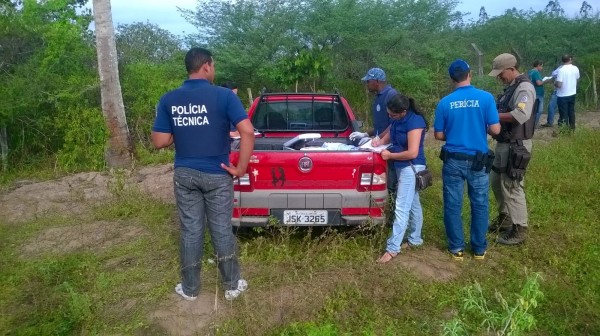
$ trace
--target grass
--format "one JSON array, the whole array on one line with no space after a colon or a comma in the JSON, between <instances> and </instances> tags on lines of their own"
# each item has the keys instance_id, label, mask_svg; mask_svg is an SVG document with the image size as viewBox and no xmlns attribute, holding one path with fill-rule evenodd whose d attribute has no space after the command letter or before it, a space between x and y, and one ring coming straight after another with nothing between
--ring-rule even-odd
<instances>
[{"instance_id":1,"label":"grass","mask_svg":"<svg viewBox=\"0 0 600 336\"><path fill-rule=\"evenodd\" d=\"M474 261L469 255L459 264L444 254L446 244L442 221L440 163L433 151L427 153L431 169L436 177L435 183L421 195L425 219L424 233L425 247L398 257L391 264L377 265L373 262L383 250L389 228L368 226L357 228L335 229L272 227L239 235L242 270L250 283L250 291L222 311L198 335L468 335L485 333L512 335L600 335L600 239L598 234L600 178L597 150L600 146L599 131L579 130L575 135L561 137L546 145L534 145L533 159L525 180L530 216L530 238L521 247L506 247L495 244L491 234L489 252L484 262ZM112 188L114 199L96 205L85 215L70 217L52 214L21 224L6 223L0 219L0 335L137 334L163 334L167 332L148 316L161 305L173 305L172 288L178 277L178 232L174 206L161 203L116 183ZM64 230L78 240L77 234L95 223L108 223L105 235L115 228L136 229L126 240L86 246L64 251L44 249L44 234L49 229ZM206 243L203 265L203 291L212 292L217 284L216 266L206 261L212 254L212 247ZM502 333L507 312L514 308L513 321L523 324L512 333ZM531 284L531 277L539 273L536 286ZM468 219L468 205L462 210ZM26 246L34 247L33 252L27 252Z\"/></svg>"}]
</instances>

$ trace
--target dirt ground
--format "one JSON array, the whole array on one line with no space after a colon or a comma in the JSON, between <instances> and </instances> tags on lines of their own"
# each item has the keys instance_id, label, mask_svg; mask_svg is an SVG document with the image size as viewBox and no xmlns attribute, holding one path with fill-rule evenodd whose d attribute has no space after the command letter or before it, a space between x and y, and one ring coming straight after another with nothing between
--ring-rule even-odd
<instances>
[{"instance_id":1,"label":"dirt ground","mask_svg":"<svg viewBox=\"0 0 600 336\"><path fill-rule=\"evenodd\" d=\"M136 188L149 195L167 203L174 203L172 184L173 169L171 164L157 166L145 167L121 177L116 177L107 173L93 172L76 174L55 180L40 182L22 180L15 182L8 190L0 191L0 218L10 225L17 225L50 214L81 216L91 209L91 205L112 198L111 187L120 182L127 187ZM142 226L135 223L101 222L91 220L76 226L44 229L28 244L23 247L22 253L29 256L47 252L58 252L67 253L81 248L98 249L124 243L137 236L146 234ZM180 300L176 294L169 295L163 307L158 309L150 315L151 323L172 335L188 335L204 328L217 317L227 313L228 307L221 299L217 300L214 294L204 293L195 302L191 303ZM426 247L393 262L393 266L405 269L424 281L448 281L455 277L459 271L454 263L447 263L447 257L442 251ZM577 124L596 129L600 128L600 112L577 113ZM534 140L538 143L548 142L556 139L551 128L541 128L536 130ZM442 144L433 140L432 134L427 134L427 146L438 147ZM280 311L286 307L276 308L282 304L273 303L273 311ZM545 122L545 114L541 120Z\"/></svg>"}]
</instances>

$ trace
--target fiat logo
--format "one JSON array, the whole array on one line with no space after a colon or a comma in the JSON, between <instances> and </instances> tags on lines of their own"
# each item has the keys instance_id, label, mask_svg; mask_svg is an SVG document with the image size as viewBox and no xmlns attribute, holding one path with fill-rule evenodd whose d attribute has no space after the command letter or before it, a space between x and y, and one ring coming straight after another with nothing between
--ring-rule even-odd
<instances>
[{"instance_id":1,"label":"fiat logo","mask_svg":"<svg viewBox=\"0 0 600 336\"><path fill-rule=\"evenodd\" d=\"M298 163L299 164L299 168L302 172L306 173L312 170L313 166L313 162L311 158L305 156L300 159Z\"/></svg>"}]
</instances>

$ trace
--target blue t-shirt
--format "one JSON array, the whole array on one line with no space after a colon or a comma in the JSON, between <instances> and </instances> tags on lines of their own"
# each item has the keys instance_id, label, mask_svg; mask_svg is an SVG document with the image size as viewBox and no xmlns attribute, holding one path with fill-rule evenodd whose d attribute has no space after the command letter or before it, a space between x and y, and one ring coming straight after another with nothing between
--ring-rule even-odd
<instances>
[{"instance_id":1,"label":"blue t-shirt","mask_svg":"<svg viewBox=\"0 0 600 336\"><path fill-rule=\"evenodd\" d=\"M442 99L438 104L435 111L434 132L444 132L446 139L446 143L444 147L450 152L456 152L473 155L478 151L484 153L488 153L487 134L487 126L499 123L499 117L494 97L489 93L469 85L457 88L450 94Z\"/></svg>"},{"instance_id":2,"label":"blue t-shirt","mask_svg":"<svg viewBox=\"0 0 600 336\"><path fill-rule=\"evenodd\" d=\"M157 114L152 131L173 134L175 147L175 167L186 167L209 173L220 174L226 174L229 172L220 167L220 163L229 164L230 143L229 134L231 124L236 125L243 120L247 119L247 115L239 98L229 89L211 85L207 80L195 79L185 81L181 87L167 93L161 97L157 107Z\"/></svg>"},{"instance_id":3,"label":"blue t-shirt","mask_svg":"<svg viewBox=\"0 0 600 336\"><path fill-rule=\"evenodd\" d=\"M543 84L538 86L536 83L537 80L543 81L543 79L541 73L535 68L530 70L529 69L528 76L534 86L536 93L536 97L544 97L544 86Z\"/></svg>"},{"instance_id":4,"label":"blue t-shirt","mask_svg":"<svg viewBox=\"0 0 600 336\"><path fill-rule=\"evenodd\" d=\"M387 112L387 104L390 98L399 93L389 84L377 93L375 100L372 107L372 111L374 127L376 135L382 134L385 129L389 126L391 121Z\"/></svg>"},{"instance_id":5,"label":"blue t-shirt","mask_svg":"<svg viewBox=\"0 0 600 336\"><path fill-rule=\"evenodd\" d=\"M406 115L402 118L397 120L392 120L390 132L392 146L390 148L390 152L399 153L408 150L408 132L417 129L423 129L420 140L418 154L416 158L412 160L394 160L394 167L399 168L404 168L410 166L411 161L413 165L426 165L426 159L424 153L424 141L426 124L423 116L417 114L412 111L408 111Z\"/></svg>"}]
</instances>

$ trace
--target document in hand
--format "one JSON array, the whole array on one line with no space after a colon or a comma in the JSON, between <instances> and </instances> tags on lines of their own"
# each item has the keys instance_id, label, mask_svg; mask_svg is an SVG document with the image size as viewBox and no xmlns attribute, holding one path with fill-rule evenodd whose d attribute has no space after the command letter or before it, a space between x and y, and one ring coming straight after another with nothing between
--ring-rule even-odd
<instances>
[{"instance_id":1,"label":"document in hand","mask_svg":"<svg viewBox=\"0 0 600 336\"><path fill-rule=\"evenodd\" d=\"M553 78L552 76L547 76L543 78L542 81L544 82L549 80Z\"/></svg>"},{"instance_id":2,"label":"document in hand","mask_svg":"<svg viewBox=\"0 0 600 336\"><path fill-rule=\"evenodd\" d=\"M373 145L372 147L372 140L369 141L359 147L360 149L372 151L378 153L380 153L385 149L391 146L391 144L387 144L374 147Z\"/></svg>"}]
</instances>

